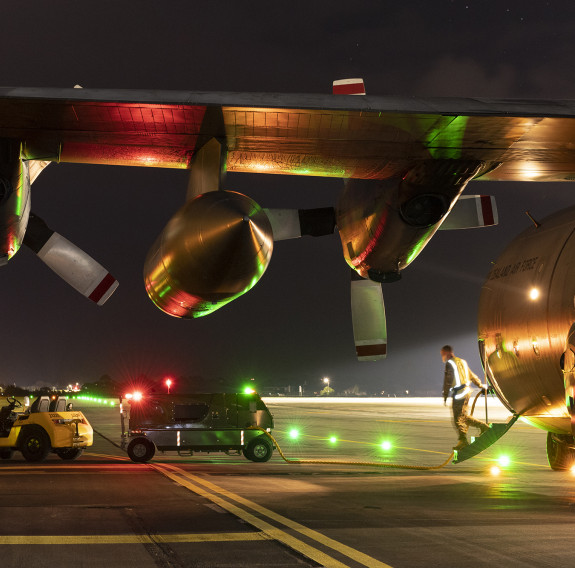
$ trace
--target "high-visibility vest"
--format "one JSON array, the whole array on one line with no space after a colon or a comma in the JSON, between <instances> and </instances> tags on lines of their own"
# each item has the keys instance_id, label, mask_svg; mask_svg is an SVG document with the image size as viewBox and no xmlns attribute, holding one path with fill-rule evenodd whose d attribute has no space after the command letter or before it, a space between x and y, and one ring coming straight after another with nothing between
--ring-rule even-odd
<instances>
[{"instance_id":1,"label":"high-visibility vest","mask_svg":"<svg viewBox=\"0 0 575 568\"><path fill-rule=\"evenodd\" d=\"M461 399L468 395L471 391L469 387L469 368L466 361L457 357L453 357L447 361L447 364L452 366L455 384L451 387L452 395L455 400Z\"/></svg>"}]
</instances>

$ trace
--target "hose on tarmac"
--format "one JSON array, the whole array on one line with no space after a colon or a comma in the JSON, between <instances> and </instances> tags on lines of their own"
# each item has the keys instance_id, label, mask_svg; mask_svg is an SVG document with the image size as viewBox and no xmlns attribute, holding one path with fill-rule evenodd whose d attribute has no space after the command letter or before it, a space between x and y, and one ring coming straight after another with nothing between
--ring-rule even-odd
<instances>
[{"instance_id":1,"label":"hose on tarmac","mask_svg":"<svg viewBox=\"0 0 575 568\"><path fill-rule=\"evenodd\" d=\"M259 430L269 438L277 449L279 454L284 461L289 464L304 464L327 465L344 465L400 469L426 471L437 470L441 469L448 465L452 460L454 456L453 450L447 459L442 463L438 465L427 466L419 465L395 464L377 462L357 461L335 460L306 459L294 458L288 458L283 452L275 437L271 433L264 429L259 427L251 427L250 430ZM472 417L478 399L483 393L487 396L484 390L480 390L476 395L473 401L470 413Z\"/></svg>"},{"instance_id":2,"label":"hose on tarmac","mask_svg":"<svg viewBox=\"0 0 575 568\"><path fill-rule=\"evenodd\" d=\"M454 456L453 451L444 462L438 465L427 466L419 465L394 464L378 462L355 461L337 460L308 459L292 458L288 458L283 452L275 437L271 433L260 427L252 427L248 430L259 430L269 438L277 449L279 454L284 461L289 464L304 464L327 465L343 465L358 466L413 470L428 471L441 469L450 463Z\"/></svg>"}]
</instances>

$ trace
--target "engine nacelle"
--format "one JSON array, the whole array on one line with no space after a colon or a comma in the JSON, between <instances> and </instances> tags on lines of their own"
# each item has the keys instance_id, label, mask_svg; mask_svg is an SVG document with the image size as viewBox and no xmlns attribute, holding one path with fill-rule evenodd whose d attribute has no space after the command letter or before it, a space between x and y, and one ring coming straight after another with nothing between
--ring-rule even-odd
<instances>
[{"instance_id":1,"label":"engine nacelle","mask_svg":"<svg viewBox=\"0 0 575 568\"><path fill-rule=\"evenodd\" d=\"M336 219L346 261L363 277L379 282L392 282L400 278L402 270L412 262L433 236L470 179L479 173L484 164L459 160L430 160L422 162L407 172L404 176L380 180L351 179L347 181L336 208Z\"/></svg>"},{"instance_id":2,"label":"engine nacelle","mask_svg":"<svg viewBox=\"0 0 575 568\"><path fill-rule=\"evenodd\" d=\"M197 318L213 312L251 289L259 280L268 266L273 248L273 233L268 217L258 204L248 197L239 193L227 191L213 191L199 196L187 202L169 222L148 253L144 269L144 278L147 293L156 306L168 314L179 318Z\"/></svg>"}]
</instances>

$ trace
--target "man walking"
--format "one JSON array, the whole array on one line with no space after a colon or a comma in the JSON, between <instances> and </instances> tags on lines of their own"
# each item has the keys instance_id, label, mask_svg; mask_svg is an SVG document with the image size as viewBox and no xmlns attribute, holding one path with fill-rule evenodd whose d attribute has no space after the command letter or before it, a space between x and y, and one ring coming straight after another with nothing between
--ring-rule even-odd
<instances>
[{"instance_id":1,"label":"man walking","mask_svg":"<svg viewBox=\"0 0 575 568\"><path fill-rule=\"evenodd\" d=\"M445 345L441 350L442 361L446 364L444 377L443 394L445 404L448 396L451 395L453 399L452 407L454 426L458 430L459 440L457 444L453 449L460 450L469 444L467 437L467 433L469 425L475 426L480 429L483 434L489 427L486 423L474 418L468 414L468 405L471 392L470 387L470 382L472 382L482 389L487 388L481 381L470 369L466 361L454 355L453 348L449 345Z\"/></svg>"}]
</instances>

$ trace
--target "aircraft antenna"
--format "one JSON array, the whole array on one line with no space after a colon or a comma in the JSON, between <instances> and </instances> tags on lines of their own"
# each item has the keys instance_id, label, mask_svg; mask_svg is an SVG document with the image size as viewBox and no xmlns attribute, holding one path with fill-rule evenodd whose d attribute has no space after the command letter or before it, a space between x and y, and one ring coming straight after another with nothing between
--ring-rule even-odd
<instances>
[{"instance_id":1,"label":"aircraft antenna","mask_svg":"<svg viewBox=\"0 0 575 568\"><path fill-rule=\"evenodd\" d=\"M534 218L530 213L529 211L525 211L525 213L533 223L537 229L538 228L541 226L541 223L540 223L536 220Z\"/></svg>"}]
</instances>

